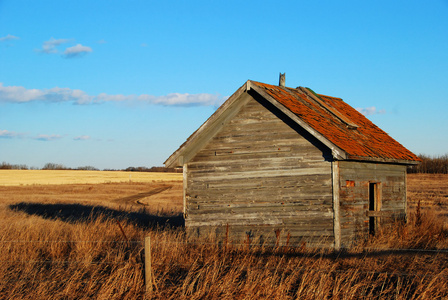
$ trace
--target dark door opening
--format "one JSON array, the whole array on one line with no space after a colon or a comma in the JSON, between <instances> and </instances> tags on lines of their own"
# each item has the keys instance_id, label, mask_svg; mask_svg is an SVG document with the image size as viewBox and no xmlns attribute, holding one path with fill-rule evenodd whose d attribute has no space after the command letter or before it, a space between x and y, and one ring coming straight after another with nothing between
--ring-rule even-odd
<instances>
[{"instance_id":1,"label":"dark door opening","mask_svg":"<svg viewBox=\"0 0 448 300\"><path fill-rule=\"evenodd\" d=\"M380 201L378 193L378 183L369 183L369 211L379 211L381 207ZM370 216L369 219L369 232L371 235L375 235L375 233L378 227L379 222L378 217L374 216Z\"/></svg>"}]
</instances>

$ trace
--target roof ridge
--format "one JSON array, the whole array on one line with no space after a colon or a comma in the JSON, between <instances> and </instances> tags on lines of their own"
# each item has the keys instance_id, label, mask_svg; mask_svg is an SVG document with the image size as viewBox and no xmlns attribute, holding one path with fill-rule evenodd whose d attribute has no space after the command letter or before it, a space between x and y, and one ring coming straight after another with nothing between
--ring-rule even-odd
<instances>
[{"instance_id":1,"label":"roof ridge","mask_svg":"<svg viewBox=\"0 0 448 300\"><path fill-rule=\"evenodd\" d=\"M341 121L350 129L357 129L359 126L347 117L340 113L336 108L332 107L331 107L322 99L321 99L319 95L315 93L312 89L304 87L298 87L298 90L302 91L304 94L313 100L323 108L334 116Z\"/></svg>"},{"instance_id":2,"label":"roof ridge","mask_svg":"<svg viewBox=\"0 0 448 300\"><path fill-rule=\"evenodd\" d=\"M336 99L341 101L345 101L340 97L336 97L323 94L317 93L315 94L321 97L325 97L327 98ZM311 90L313 89L307 88Z\"/></svg>"}]
</instances>

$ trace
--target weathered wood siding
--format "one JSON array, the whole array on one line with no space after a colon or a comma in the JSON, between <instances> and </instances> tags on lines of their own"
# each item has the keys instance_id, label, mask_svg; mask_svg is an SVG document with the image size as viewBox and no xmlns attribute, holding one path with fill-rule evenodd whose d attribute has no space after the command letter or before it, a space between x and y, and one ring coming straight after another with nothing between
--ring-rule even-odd
<instances>
[{"instance_id":1,"label":"weathered wood siding","mask_svg":"<svg viewBox=\"0 0 448 300\"><path fill-rule=\"evenodd\" d=\"M340 183L340 195L339 199L340 203L340 212L341 238L342 246L348 246L359 237L366 237L369 233L369 217L365 214L369 209L369 183L377 183L381 206L380 212L385 216L380 219L383 225L395 218L404 216L406 213L406 166L388 164L339 161Z\"/></svg>"},{"instance_id":2,"label":"weathered wood siding","mask_svg":"<svg viewBox=\"0 0 448 300\"><path fill-rule=\"evenodd\" d=\"M237 242L245 240L248 234L254 238L275 241L275 231L281 229L281 242L285 243L286 237L290 232L290 243L306 243L311 246L326 240L321 246L334 246L331 163L327 158L332 155L312 137L284 117L271 105L263 100L250 97L236 115L225 123L220 130L186 165L186 176L185 193L186 207L185 211L187 231L191 234L202 236L208 234L225 235L227 226L232 241Z\"/></svg>"}]
</instances>

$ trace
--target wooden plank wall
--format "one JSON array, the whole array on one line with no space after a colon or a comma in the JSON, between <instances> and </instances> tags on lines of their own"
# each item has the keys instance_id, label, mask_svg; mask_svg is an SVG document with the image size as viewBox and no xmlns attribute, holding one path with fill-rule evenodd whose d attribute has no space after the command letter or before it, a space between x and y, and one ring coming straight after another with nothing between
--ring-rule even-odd
<instances>
[{"instance_id":1,"label":"wooden plank wall","mask_svg":"<svg viewBox=\"0 0 448 300\"><path fill-rule=\"evenodd\" d=\"M233 242L245 241L247 234L263 241L275 241L275 230L281 230L281 243L285 244L288 232L290 236L290 244L303 244L330 247L334 246L332 192L331 163L324 158L329 153L324 153L274 114L275 109L266 103L261 104L252 98L210 141L187 165L187 181L185 193L186 201L186 226L189 233L200 236L209 234L223 236L226 232L227 225Z\"/></svg>"},{"instance_id":2,"label":"wooden plank wall","mask_svg":"<svg viewBox=\"0 0 448 300\"><path fill-rule=\"evenodd\" d=\"M381 196L381 212L391 212L388 217L381 217L381 222L383 225L393 220L393 218L405 215L406 211L406 187L405 183L406 173L406 166L388 164L339 161L340 177L340 211L341 233L342 246L348 246L358 238L365 238L369 233L369 218L365 215L369 208L369 182L378 183L379 192Z\"/></svg>"}]
</instances>

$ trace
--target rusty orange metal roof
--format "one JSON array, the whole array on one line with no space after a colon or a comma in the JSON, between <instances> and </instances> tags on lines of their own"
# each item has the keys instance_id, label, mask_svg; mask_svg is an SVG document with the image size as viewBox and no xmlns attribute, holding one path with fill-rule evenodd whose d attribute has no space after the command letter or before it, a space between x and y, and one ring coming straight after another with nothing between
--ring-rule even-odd
<instances>
[{"instance_id":1,"label":"rusty orange metal roof","mask_svg":"<svg viewBox=\"0 0 448 300\"><path fill-rule=\"evenodd\" d=\"M417 162L421 160L418 157L395 140L365 117L365 116L339 98L314 93L310 88L291 88L283 87L252 81L250 81L252 85L259 87L267 94L290 111L317 132L333 144L344 151L349 159L357 160L400 161Z\"/></svg>"}]
</instances>

